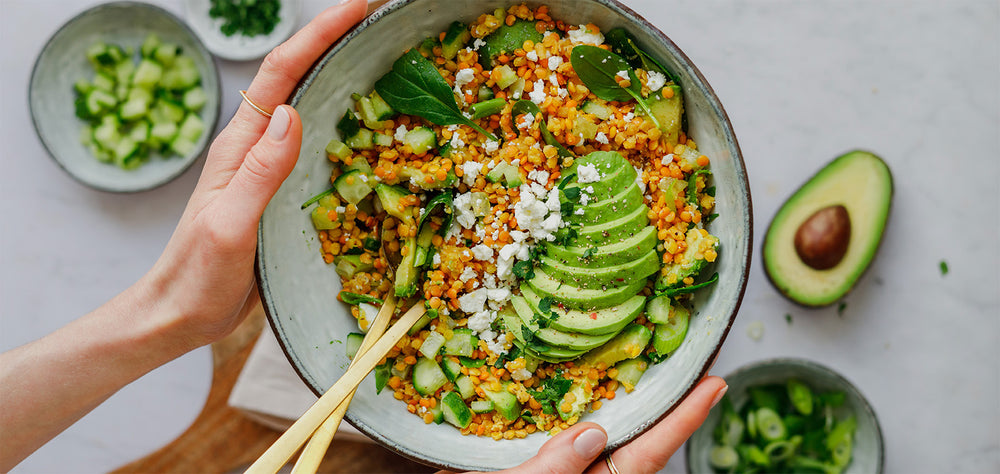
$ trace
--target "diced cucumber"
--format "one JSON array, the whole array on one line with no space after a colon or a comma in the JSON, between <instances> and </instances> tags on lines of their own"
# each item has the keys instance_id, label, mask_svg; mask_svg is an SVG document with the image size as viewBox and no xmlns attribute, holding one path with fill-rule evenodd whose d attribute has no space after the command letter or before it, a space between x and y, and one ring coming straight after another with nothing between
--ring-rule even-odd
<instances>
[{"instance_id":1,"label":"diced cucumber","mask_svg":"<svg viewBox=\"0 0 1000 474\"><path fill-rule=\"evenodd\" d=\"M580 110L585 113L593 115L602 120L607 120L613 116L614 112L613 108L604 104L601 104L592 100L586 102L580 106Z\"/></svg>"},{"instance_id":2,"label":"diced cucumber","mask_svg":"<svg viewBox=\"0 0 1000 474\"><path fill-rule=\"evenodd\" d=\"M360 128L359 120L355 113L349 108L338 122L336 127L341 137L346 141L346 139L357 134Z\"/></svg>"},{"instance_id":3,"label":"diced cucumber","mask_svg":"<svg viewBox=\"0 0 1000 474\"><path fill-rule=\"evenodd\" d=\"M162 43L162 42L159 38L155 33L150 33L144 40L140 48L140 52L143 57L152 57L155 51Z\"/></svg>"},{"instance_id":4,"label":"diced cucumber","mask_svg":"<svg viewBox=\"0 0 1000 474\"><path fill-rule=\"evenodd\" d=\"M440 333L432 330L429 335L425 339L418 350L425 357L433 359L438 353L446 341L445 337Z\"/></svg>"},{"instance_id":5,"label":"diced cucumber","mask_svg":"<svg viewBox=\"0 0 1000 474\"><path fill-rule=\"evenodd\" d=\"M341 169L345 172L356 170L369 177L372 176L372 169L365 156L361 155L354 156L349 165L344 165Z\"/></svg>"},{"instance_id":6,"label":"diced cucumber","mask_svg":"<svg viewBox=\"0 0 1000 474\"><path fill-rule=\"evenodd\" d=\"M469 328L458 328L453 331L453 336L444 343L443 354L450 355L470 357L474 351L478 346L478 339Z\"/></svg>"},{"instance_id":7,"label":"diced cucumber","mask_svg":"<svg viewBox=\"0 0 1000 474\"><path fill-rule=\"evenodd\" d=\"M146 116L149 111L149 101L140 97L135 97L137 98L129 99L123 103L120 109L120 114L121 118L128 121L132 121Z\"/></svg>"},{"instance_id":8,"label":"diced cucumber","mask_svg":"<svg viewBox=\"0 0 1000 474\"><path fill-rule=\"evenodd\" d=\"M172 142L177 135L178 129L177 125L174 122L166 121L164 122L154 122L153 126L150 132L151 139L156 143L161 144L166 144Z\"/></svg>"},{"instance_id":9,"label":"diced cucumber","mask_svg":"<svg viewBox=\"0 0 1000 474\"><path fill-rule=\"evenodd\" d=\"M78 94L83 95L87 95L90 91L94 89L93 85L85 79L81 78L74 82L74 89Z\"/></svg>"},{"instance_id":10,"label":"diced cucumber","mask_svg":"<svg viewBox=\"0 0 1000 474\"><path fill-rule=\"evenodd\" d=\"M412 194L407 190L401 187L379 183L376 185L375 190L383 209L390 215L404 221L412 219L412 214L408 213L409 206L403 206L401 201L403 197Z\"/></svg>"},{"instance_id":11,"label":"diced cucumber","mask_svg":"<svg viewBox=\"0 0 1000 474\"><path fill-rule=\"evenodd\" d=\"M373 131L363 128L359 128L354 135L347 137L344 141L350 148L355 150L372 149L374 146L373 135Z\"/></svg>"},{"instance_id":12,"label":"diced cucumber","mask_svg":"<svg viewBox=\"0 0 1000 474\"><path fill-rule=\"evenodd\" d=\"M441 402L444 420L453 425L459 428L466 428L471 423L472 417L472 413L461 397L456 392L447 392L441 397Z\"/></svg>"},{"instance_id":13,"label":"diced cucumber","mask_svg":"<svg viewBox=\"0 0 1000 474\"><path fill-rule=\"evenodd\" d=\"M134 74L133 83L137 86L151 89L157 85L164 76L164 70L161 65L151 60L143 59L140 63Z\"/></svg>"},{"instance_id":14,"label":"diced cucumber","mask_svg":"<svg viewBox=\"0 0 1000 474\"><path fill-rule=\"evenodd\" d=\"M189 113L184 119L179 126L178 137L185 139L193 143L199 139L204 130L204 123L197 114Z\"/></svg>"},{"instance_id":15,"label":"diced cucumber","mask_svg":"<svg viewBox=\"0 0 1000 474\"><path fill-rule=\"evenodd\" d=\"M495 97L493 90L489 87L484 85L479 88L478 95L478 99L480 102L489 100Z\"/></svg>"},{"instance_id":16,"label":"diced cucumber","mask_svg":"<svg viewBox=\"0 0 1000 474\"><path fill-rule=\"evenodd\" d=\"M94 141L103 148L109 150L115 150L121 138L118 130L120 125L116 117L112 115L105 115L102 119L100 124L94 128Z\"/></svg>"},{"instance_id":17,"label":"diced cucumber","mask_svg":"<svg viewBox=\"0 0 1000 474\"><path fill-rule=\"evenodd\" d=\"M475 400L470 403L470 408L473 413L485 413L493 411L494 407L494 402L489 400Z\"/></svg>"},{"instance_id":18,"label":"diced cucumber","mask_svg":"<svg viewBox=\"0 0 1000 474\"><path fill-rule=\"evenodd\" d=\"M152 56L157 61L165 67L169 67L173 66L181 51L178 45L170 43L163 43L156 48Z\"/></svg>"},{"instance_id":19,"label":"diced cucumber","mask_svg":"<svg viewBox=\"0 0 1000 474\"><path fill-rule=\"evenodd\" d=\"M462 366L455 358L447 356L442 358L441 366L443 371L448 379L453 382L462 374L461 370Z\"/></svg>"},{"instance_id":20,"label":"diced cucumber","mask_svg":"<svg viewBox=\"0 0 1000 474\"><path fill-rule=\"evenodd\" d=\"M127 86L133 79L133 74L136 70L136 65L131 61L127 60L118 63L114 69L115 77L118 87L124 87L127 91Z\"/></svg>"},{"instance_id":21,"label":"diced cucumber","mask_svg":"<svg viewBox=\"0 0 1000 474\"><path fill-rule=\"evenodd\" d=\"M417 322L407 331L408 335L412 336L417 334L431 321L431 316L427 312L417 320Z\"/></svg>"},{"instance_id":22,"label":"diced cucumber","mask_svg":"<svg viewBox=\"0 0 1000 474\"><path fill-rule=\"evenodd\" d=\"M130 137L140 143L144 143L149 141L150 135L150 131L151 127L148 121L143 120L138 122L133 125L129 132L129 137Z\"/></svg>"},{"instance_id":23,"label":"diced cucumber","mask_svg":"<svg viewBox=\"0 0 1000 474\"><path fill-rule=\"evenodd\" d=\"M96 74L92 83L94 88L102 90L110 93L114 91L115 86L116 82L114 78L106 74L100 72Z\"/></svg>"},{"instance_id":24,"label":"diced cucumber","mask_svg":"<svg viewBox=\"0 0 1000 474\"><path fill-rule=\"evenodd\" d=\"M196 85L200 82L200 74L193 59L187 56L179 56L176 60L173 66L163 71L160 80L160 85L167 89L174 90L179 90L188 89Z\"/></svg>"},{"instance_id":25,"label":"diced cucumber","mask_svg":"<svg viewBox=\"0 0 1000 474\"><path fill-rule=\"evenodd\" d=\"M427 410L433 415L433 420L435 424L440 424L444 422L443 409L441 403L437 403L432 407Z\"/></svg>"},{"instance_id":26,"label":"diced cucumber","mask_svg":"<svg viewBox=\"0 0 1000 474\"><path fill-rule=\"evenodd\" d=\"M397 112L383 99L380 96L377 92L373 91L370 96L371 104L373 108L376 120L383 121L392 118Z\"/></svg>"},{"instance_id":27,"label":"diced cucumber","mask_svg":"<svg viewBox=\"0 0 1000 474\"><path fill-rule=\"evenodd\" d=\"M162 99L157 101L150 113L151 119L155 122L173 122L178 124L184 119L186 112L183 107L175 103Z\"/></svg>"},{"instance_id":28,"label":"diced cucumber","mask_svg":"<svg viewBox=\"0 0 1000 474\"><path fill-rule=\"evenodd\" d=\"M523 93L526 82L524 78L519 78L509 87L510 97L516 100L520 99Z\"/></svg>"},{"instance_id":29,"label":"diced cucumber","mask_svg":"<svg viewBox=\"0 0 1000 474\"><path fill-rule=\"evenodd\" d=\"M371 99L367 97L359 97L357 103L358 113L367 128L374 130L381 130L387 128L387 124L379 120Z\"/></svg>"},{"instance_id":30,"label":"diced cucumber","mask_svg":"<svg viewBox=\"0 0 1000 474\"><path fill-rule=\"evenodd\" d=\"M118 102L117 98L110 93L102 89L94 88L88 95L86 101L86 107L89 113L93 116L97 116L102 113L110 110L116 106Z\"/></svg>"},{"instance_id":31,"label":"diced cucumber","mask_svg":"<svg viewBox=\"0 0 1000 474\"><path fill-rule=\"evenodd\" d=\"M364 334L351 332L345 338L345 351L348 358L353 359L357 354L361 347L364 338Z\"/></svg>"},{"instance_id":32,"label":"diced cucumber","mask_svg":"<svg viewBox=\"0 0 1000 474\"><path fill-rule=\"evenodd\" d=\"M343 142L333 138L327 145L325 150L328 156L336 156L340 161L352 155L352 150Z\"/></svg>"},{"instance_id":33,"label":"diced cucumber","mask_svg":"<svg viewBox=\"0 0 1000 474\"><path fill-rule=\"evenodd\" d=\"M628 359L615 365L617 372L615 379L625 388L626 392L631 392L635 387L642 376L649 366L649 360L645 355L641 355L633 359Z\"/></svg>"},{"instance_id":34,"label":"diced cucumber","mask_svg":"<svg viewBox=\"0 0 1000 474\"><path fill-rule=\"evenodd\" d=\"M169 149L178 155L184 157L188 156L195 151L196 147L195 141L190 140L185 137L183 137L179 135L170 143Z\"/></svg>"},{"instance_id":35,"label":"diced cucumber","mask_svg":"<svg viewBox=\"0 0 1000 474\"><path fill-rule=\"evenodd\" d=\"M201 87L194 87L184 93L182 101L184 106L187 110L195 112L200 110L208 101L208 96Z\"/></svg>"},{"instance_id":36,"label":"diced cucumber","mask_svg":"<svg viewBox=\"0 0 1000 474\"><path fill-rule=\"evenodd\" d=\"M500 391L494 391L484 388L483 391L487 398L493 402L496 410L500 415L509 420L515 420L520 416L521 410L521 405L513 393L506 391L506 384Z\"/></svg>"},{"instance_id":37,"label":"diced cucumber","mask_svg":"<svg viewBox=\"0 0 1000 474\"><path fill-rule=\"evenodd\" d=\"M405 134L402 141L404 145L409 145L415 154L419 155L427 152L435 147L437 142L437 137L433 130L427 127L416 127Z\"/></svg>"},{"instance_id":38,"label":"diced cucumber","mask_svg":"<svg viewBox=\"0 0 1000 474\"><path fill-rule=\"evenodd\" d=\"M385 133L374 133L373 138L374 144L375 146L390 147L392 146L394 139L393 135Z\"/></svg>"},{"instance_id":39,"label":"diced cucumber","mask_svg":"<svg viewBox=\"0 0 1000 474\"><path fill-rule=\"evenodd\" d=\"M379 394L383 390L391 376L391 371L392 361L386 361L386 362L375 367L374 371L375 377L376 394Z\"/></svg>"},{"instance_id":40,"label":"diced cucumber","mask_svg":"<svg viewBox=\"0 0 1000 474\"><path fill-rule=\"evenodd\" d=\"M447 378L441 368L434 359L421 357L413 367L413 383L414 387L418 393L425 396L432 395L446 383L448 382Z\"/></svg>"},{"instance_id":41,"label":"diced cucumber","mask_svg":"<svg viewBox=\"0 0 1000 474\"><path fill-rule=\"evenodd\" d=\"M369 178L359 170L351 170L341 175L334 181L333 185L342 198L349 203L357 205L361 200L372 192L372 188L369 182Z\"/></svg>"},{"instance_id":42,"label":"diced cucumber","mask_svg":"<svg viewBox=\"0 0 1000 474\"><path fill-rule=\"evenodd\" d=\"M460 394L463 399L468 399L475 395L475 385L472 381L470 377L466 375L462 375L457 377L455 381L455 385Z\"/></svg>"},{"instance_id":43,"label":"diced cucumber","mask_svg":"<svg viewBox=\"0 0 1000 474\"><path fill-rule=\"evenodd\" d=\"M336 271L342 278L351 278L356 272L365 272L371 270L374 266L370 263L365 263L361 261L361 255L342 255L334 258L334 263L336 266Z\"/></svg>"},{"instance_id":44,"label":"diced cucumber","mask_svg":"<svg viewBox=\"0 0 1000 474\"><path fill-rule=\"evenodd\" d=\"M433 48L439 45L438 39L435 37L428 37L423 40L418 47L418 51L424 56L429 58L434 55Z\"/></svg>"},{"instance_id":45,"label":"diced cucumber","mask_svg":"<svg viewBox=\"0 0 1000 474\"><path fill-rule=\"evenodd\" d=\"M648 321L658 324L663 324L669 322L671 307L670 297L666 295L660 295L647 300L645 312Z\"/></svg>"},{"instance_id":46,"label":"diced cucumber","mask_svg":"<svg viewBox=\"0 0 1000 474\"><path fill-rule=\"evenodd\" d=\"M515 83L519 78L516 72L509 66L505 64L497 67L493 71L493 75L495 78L495 84L502 89L506 89Z\"/></svg>"},{"instance_id":47,"label":"diced cucumber","mask_svg":"<svg viewBox=\"0 0 1000 474\"><path fill-rule=\"evenodd\" d=\"M441 42L442 50L442 56L446 59L454 59L460 49L464 47L471 38L471 33L466 25L458 21L454 21L450 26Z\"/></svg>"},{"instance_id":48,"label":"diced cucumber","mask_svg":"<svg viewBox=\"0 0 1000 474\"><path fill-rule=\"evenodd\" d=\"M113 151L115 163L123 169L133 169L142 163L142 158L140 152L139 143L130 137L124 136L117 144Z\"/></svg>"},{"instance_id":49,"label":"diced cucumber","mask_svg":"<svg viewBox=\"0 0 1000 474\"><path fill-rule=\"evenodd\" d=\"M653 339L652 344L657 353L664 356L674 352L681 344L684 340L688 329L690 312L682 306L677 305L673 310L668 322L654 325Z\"/></svg>"}]
</instances>

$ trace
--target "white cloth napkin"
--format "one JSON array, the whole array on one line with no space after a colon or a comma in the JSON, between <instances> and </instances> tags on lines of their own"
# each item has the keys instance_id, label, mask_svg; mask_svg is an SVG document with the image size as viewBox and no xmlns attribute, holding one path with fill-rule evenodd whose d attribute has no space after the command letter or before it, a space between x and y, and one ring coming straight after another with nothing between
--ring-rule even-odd
<instances>
[{"instance_id":1,"label":"white cloth napkin","mask_svg":"<svg viewBox=\"0 0 1000 474\"><path fill-rule=\"evenodd\" d=\"M295 372L285 356L271 330L270 326L266 324L240 374L228 400L229 405L242 411L250 418L266 426L282 431L286 429L317 400L316 395L311 392ZM372 441L344 420L340 426L335 439L372 442Z\"/></svg>"}]
</instances>

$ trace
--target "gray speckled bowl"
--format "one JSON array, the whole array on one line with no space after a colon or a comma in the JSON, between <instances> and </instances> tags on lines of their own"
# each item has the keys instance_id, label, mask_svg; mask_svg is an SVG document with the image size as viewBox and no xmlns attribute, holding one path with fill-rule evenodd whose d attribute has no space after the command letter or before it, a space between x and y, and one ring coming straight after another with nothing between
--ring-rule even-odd
<instances>
[{"instance_id":1,"label":"gray speckled bowl","mask_svg":"<svg viewBox=\"0 0 1000 474\"><path fill-rule=\"evenodd\" d=\"M79 182L100 190L114 192L135 192L155 188L179 176L199 158L211 141L219 115L219 75L214 59L190 29L176 16L156 6L135 2L116 2L99 5L80 13L60 28L45 45L35 63L29 85L29 104L34 127L43 144L56 163ZM138 169L124 170L114 165L98 161L80 141L80 130L84 124L74 113L74 82L80 78L93 79L94 72L86 57L85 50L96 42L101 41L137 49L149 33L155 33L163 40L179 44L185 53L193 58L201 74L203 88L209 99L202 110L201 117L207 127L190 156L164 158L155 153Z\"/></svg>"},{"instance_id":2,"label":"gray speckled bowl","mask_svg":"<svg viewBox=\"0 0 1000 474\"><path fill-rule=\"evenodd\" d=\"M302 202L329 186L330 165L322 150L334 134L336 120L351 103L351 92L367 92L401 54L427 36L444 30L453 20L472 21L481 14L511 3L506 1L457 2L445 0L398 0L387 4L346 35L310 71L289 100L301 114L304 126L304 144L296 167L269 205L259 226L258 281L264 306L280 344L306 384L318 394L333 384L349 364L342 344L332 343L358 327L344 305L335 299L340 287L339 276L320 258L318 241L308 213L299 209ZM687 99L689 132L712 161L720 217L711 223L711 231L720 237L723 247L715 267L721 279L712 290L700 293L696 302L699 313L693 318L687 340L671 358L650 369L634 392L617 398L582 419L601 424L609 433L609 449L621 446L664 417L708 371L734 319L744 291L749 269L752 232L749 186L740 151L729 120L711 88L687 57L660 31L620 3L610 0L548 0L552 17L576 24L594 23L606 31L617 26L627 27L647 50L679 75ZM460 471L508 468L529 459L549 437L544 434L533 434L524 439L497 442L487 437L463 436L452 425L426 425L419 417L410 415L388 390L376 396L371 375L360 387L347 415L348 422L390 449L421 462Z\"/></svg>"},{"instance_id":3,"label":"gray speckled bowl","mask_svg":"<svg viewBox=\"0 0 1000 474\"><path fill-rule=\"evenodd\" d=\"M873 409L857 388L841 375L829 368L808 360L788 358L779 358L755 362L742 367L725 377L729 386L728 395L736 407L741 407L747 400L747 387L773 383L783 383L792 378L797 378L817 391L842 391L846 393L845 405L838 410L837 417L846 416L849 412L854 413L857 419L857 427L851 461L844 474L861 474L882 473L884 460L883 439L879 423ZM717 407L710 414L703 425L688 441L686 447L686 464L688 473L714 473L709 463L709 453L714 443L712 433L721 415L721 409Z\"/></svg>"}]
</instances>

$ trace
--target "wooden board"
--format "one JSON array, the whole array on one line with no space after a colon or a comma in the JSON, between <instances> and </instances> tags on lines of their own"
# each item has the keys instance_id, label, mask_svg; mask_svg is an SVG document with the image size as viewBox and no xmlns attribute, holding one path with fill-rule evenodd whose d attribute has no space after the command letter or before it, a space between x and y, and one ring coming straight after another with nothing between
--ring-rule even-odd
<instances>
[{"instance_id":1,"label":"wooden board","mask_svg":"<svg viewBox=\"0 0 1000 474\"><path fill-rule=\"evenodd\" d=\"M228 406L227 401L240 372L265 324L263 310L259 307L230 335L211 346L213 361L213 379L208 397L202 410L190 427L177 438L153 453L112 471L116 473L226 473L244 468L264 452L281 433L250 420L238 410ZM323 473L379 473L399 472L430 473L433 469L397 455L376 444L335 440L319 469Z\"/></svg>"}]
</instances>

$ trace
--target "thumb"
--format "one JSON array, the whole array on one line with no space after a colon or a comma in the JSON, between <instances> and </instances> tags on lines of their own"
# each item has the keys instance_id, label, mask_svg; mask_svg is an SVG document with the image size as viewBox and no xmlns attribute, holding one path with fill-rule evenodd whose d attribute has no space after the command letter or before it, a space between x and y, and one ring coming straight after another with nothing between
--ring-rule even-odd
<instances>
[{"instance_id":1,"label":"thumb","mask_svg":"<svg viewBox=\"0 0 1000 474\"><path fill-rule=\"evenodd\" d=\"M517 467L502 472L509 474L534 473L542 472L556 474L581 473L593 462L606 446L607 440L607 435L603 428L593 423L586 422L579 423L560 433L544 444L536 455L521 465Z\"/></svg>"},{"instance_id":2,"label":"thumb","mask_svg":"<svg viewBox=\"0 0 1000 474\"><path fill-rule=\"evenodd\" d=\"M230 223L242 228L247 225L255 230L264 209L277 190L293 169L300 152L302 137L302 126L301 121L295 109L287 105L282 105L276 108L266 130L258 141L247 153L240 167L234 174L220 200L224 201L220 207L231 211L240 210L233 218L239 221Z\"/></svg>"}]
</instances>

